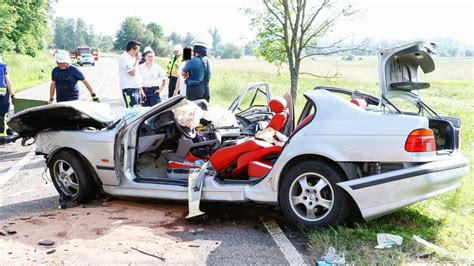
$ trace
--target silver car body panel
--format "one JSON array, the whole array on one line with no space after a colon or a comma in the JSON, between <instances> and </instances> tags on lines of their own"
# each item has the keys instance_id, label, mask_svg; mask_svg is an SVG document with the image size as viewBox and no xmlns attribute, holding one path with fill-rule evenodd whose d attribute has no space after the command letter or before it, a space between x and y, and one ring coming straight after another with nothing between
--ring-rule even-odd
<instances>
[{"instance_id":1,"label":"silver car body panel","mask_svg":"<svg viewBox=\"0 0 474 266\"><path fill-rule=\"evenodd\" d=\"M468 160L464 157L458 154L446 160L422 164L418 166L357 179L338 183L354 200L358 206L364 219L369 220L387 214L414 203L452 190L460 186L460 179L469 172Z\"/></svg>"}]
</instances>

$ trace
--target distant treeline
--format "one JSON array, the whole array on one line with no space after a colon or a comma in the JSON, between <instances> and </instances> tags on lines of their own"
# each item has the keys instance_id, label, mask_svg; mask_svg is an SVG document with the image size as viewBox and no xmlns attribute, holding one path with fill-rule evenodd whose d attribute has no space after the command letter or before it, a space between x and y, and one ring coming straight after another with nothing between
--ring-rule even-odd
<instances>
[{"instance_id":1,"label":"distant treeline","mask_svg":"<svg viewBox=\"0 0 474 266\"><path fill-rule=\"evenodd\" d=\"M395 47L413 42L420 41L425 41L437 44L436 45L436 50L437 56L444 57L470 57L474 56L474 48L471 44L470 46L463 42L461 42L451 38L435 38L433 39L413 39L409 40L391 39L369 39L361 41L349 41L344 45L350 46L354 46L360 42L364 42L363 49L354 50L350 52L351 55L356 56L361 56L376 55L378 50L384 48L388 48Z\"/></svg>"},{"instance_id":2,"label":"distant treeline","mask_svg":"<svg viewBox=\"0 0 474 266\"><path fill-rule=\"evenodd\" d=\"M99 35L95 33L92 25L87 25L85 21L81 19L74 19L58 17L53 22L54 40L51 46L57 49L62 49L69 50L85 44L92 47L96 47L103 51L122 51L129 40L136 40L142 43L144 47L149 46L153 49L158 56L167 56L171 54L173 45L178 44L185 46L191 46L197 38L190 32L181 35L180 33L174 32L167 36L164 33L163 29L159 24L152 22L147 24L143 23L139 17L134 16L125 18L114 37L106 35ZM243 47L230 43L223 44L219 33L217 29L209 29L208 31L212 39L209 49L212 56L220 58L240 58L243 54L247 55L252 54L252 48L248 45Z\"/></svg>"}]
</instances>

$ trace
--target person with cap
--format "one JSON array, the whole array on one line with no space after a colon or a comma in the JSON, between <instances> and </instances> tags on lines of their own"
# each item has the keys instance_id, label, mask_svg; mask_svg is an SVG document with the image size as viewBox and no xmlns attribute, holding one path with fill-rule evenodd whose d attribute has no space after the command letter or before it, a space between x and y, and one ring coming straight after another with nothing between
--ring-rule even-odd
<instances>
[{"instance_id":1,"label":"person with cap","mask_svg":"<svg viewBox=\"0 0 474 266\"><path fill-rule=\"evenodd\" d=\"M0 143L2 143L4 139L7 135L7 130L8 128L6 124L7 119L7 115L9 111L10 107L10 98L13 104L15 96L12 85L8 75L7 65L3 61L2 57L0 55Z\"/></svg>"},{"instance_id":2,"label":"person with cap","mask_svg":"<svg viewBox=\"0 0 474 266\"><path fill-rule=\"evenodd\" d=\"M212 74L210 61L207 55L207 45L203 42L197 41L193 46L193 58L187 62L183 69L183 75L187 78L186 82L187 86L186 93L186 98L189 100L193 100L204 99L209 102L210 98L209 80L211 79L211 74Z\"/></svg>"},{"instance_id":3,"label":"person with cap","mask_svg":"<svg viewBox=\"0 0 474 266\"><path fill-rule=\"evenodd\" d=\"M167 66L167 75L169 79L168 93L168 97L172 97L174 93L178 76L178 71L181 60L182 46L178 44L173 46L173 56L171 57L169 62Z\"/></svg>"},{"instance_id":4,"label":"person with cap","mask_svg":"<svg viewBox=\"0 0 474 266\"><path fill-rule=\"evenodd\" d=\"M145 103L144 101L143 106L152 106L160 102L160 94L161 90L165 87L166 79L165 74L163 68L159 65L154 63L154 58L155 54L151 47L146 47L144 50L144 57L146 61L144 64L139 65L139 71L142 76L142 88L146 98Z\"/></svg>"},{"instance_id":5,"label":"person with cap","mask_svg":"<svg viewBox=\"0 0 474 266\"><path fill-rule=\"evenodd\" d=\"M91 86L83 74L79 69L74 66L70 65L70 59L69 54L65 51L61 51L55 54L55 60L58 66L52 70L52 80L50 84L50 103L54 102L54 97L56 93L56 102L60 102L78 100L79 98L79 90L78 81L82 81L86 88L89 92L94 102L99 102L99 98L97 96L94 92Z\"/></svg>"},{"instance_id":6,"label":"person with cap","mask_svg":"<svg viewBox=\"0 0 474 266\"><path fill-rule=\"evenodd\" d=\"M119 81L126 107L128 108L136 105L140 105L141 98L146 98L142 90L142 79L138 68L140 59L140 49L141 43L132 40L127 43L125 51L120 56L118 60L119 73Z\"/></svg>"}]
</instances>

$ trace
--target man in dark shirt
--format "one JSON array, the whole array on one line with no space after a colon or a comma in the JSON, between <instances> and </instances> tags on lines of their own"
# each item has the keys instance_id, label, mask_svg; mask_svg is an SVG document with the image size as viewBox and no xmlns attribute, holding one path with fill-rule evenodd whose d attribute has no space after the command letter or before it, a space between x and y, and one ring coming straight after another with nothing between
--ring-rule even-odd
<instances>
[{"instance_id":1,"label":"man in dark shirt","mask_svg":"<svg viewBox=\"0 0 474 266\"><path fill-rule=\"evenodd\" d=\"M193 58L187 62L182 71L184 76L187 77L186 82L187 86L186 95L187 100L193 100L204 99L209 102L210 98L209 80L211 79L211 75L212 73L211 68L210 61L207 56L207 47L205 43L201 42L196 42L193 47Z\"/></svg>"},{"instance_id":2,"label":"man in dark shirt","mask_svg":"<svg viewBox=\"0 0 474 266\"><path fill-rule=\"evenodd\" d=\"M50 86L50 102L54 101L54 96L56 92L56 102L71 101L79 99L79 87L77 83L78 81L82 81L85 86L90 93L91 97L94 102L99 102L99 100L92 88L82 73L79 69L75 67L70 65L70 59L68 54L64 52L60 52L56 54L55 59L59 67L55 67L52 72L52 80Z\"/></svg>"}]
</instances>

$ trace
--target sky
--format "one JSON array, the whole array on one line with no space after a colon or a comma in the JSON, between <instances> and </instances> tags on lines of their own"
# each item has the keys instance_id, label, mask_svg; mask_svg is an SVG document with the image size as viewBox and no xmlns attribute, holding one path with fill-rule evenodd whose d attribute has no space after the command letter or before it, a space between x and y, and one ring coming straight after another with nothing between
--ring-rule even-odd
<instances>
[{"instance_id":1,"label":"sky","mask_svg":"<svg viewBox=\"0 0 474 266\"><path fill-rule=\"evenodd\" d=\"M255 33L249 25L250 18L242 12L241 7L261 8L261 1L255 0L158 0L153 1L149 0L59 0L54 5L54 16L70 18L83 18L87 24L92 24L95 32L114 36L126 16L139 16L144 23L155 22L162 26L166 34L176 31L184 36L186 32L190 32L195 36L208 42L212 41L206 30L217 28L222 38L223 43L232 42L242 45L254 39ZM361 11L360 16L349 21L341 21L334 29L330 37L335 38L346 37L360 39L370 38L401 39L410 39L419 38L428 40L439 37L448 37L464 42L470 46L474 46L474 0L377 0L339 0L339 3L353 3L356 8Z\"/></svg>"}]
</instances>

